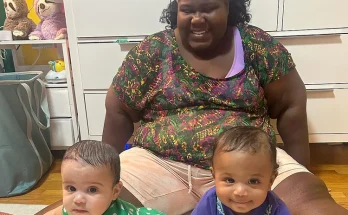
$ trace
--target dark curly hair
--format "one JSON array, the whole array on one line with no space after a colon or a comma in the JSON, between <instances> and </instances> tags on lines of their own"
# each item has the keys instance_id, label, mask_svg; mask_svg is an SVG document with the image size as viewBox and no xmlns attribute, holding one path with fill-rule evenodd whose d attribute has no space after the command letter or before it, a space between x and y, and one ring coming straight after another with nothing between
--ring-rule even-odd
<instances>
[{"instance_id":1,"label":"dark curly hair","mask_svg":"<svg viewBox=\"0 0 348 215\"><path fill-rule=\"evenodd\" d=\"M237 24L250 22L251 16L249 12L248 11L250 4L250 0L229 0L229 8L228 25L231 26L236 26ZM177 0L170 0L170 2L167 8L162 11L162 14L160 18L160 22L164 23L168 23L167 28L175 29L177 27L177 23L178 5Z\"/></svg>"}]
</instances>

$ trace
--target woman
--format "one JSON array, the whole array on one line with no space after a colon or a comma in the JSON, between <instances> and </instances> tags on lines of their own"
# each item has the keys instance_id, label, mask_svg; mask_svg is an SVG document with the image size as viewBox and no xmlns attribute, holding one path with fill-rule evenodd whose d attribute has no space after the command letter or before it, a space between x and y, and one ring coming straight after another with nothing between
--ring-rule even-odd
<instances>
[{"instance_id":1,"label":"woman","mask_svg":"<svg viewBox=\"0 0 348 215\"><path fill-rule=\"evenodd\" d=\"M274 190L285 202L293 214L348 214L345 210L334 202L330 196L324 183L305 168L309 163L309 152L306 110L306 93L304 85L287 50L277 41L259 28L247 24L251 19L246 10L250 0L178 0L170 3L162 18L170 25L169 29L155 34L148 37L128 53L108 92L106 100L106 114L103 141L112 145L121 151L133 132L133 123L141 121L140 127L134 133L134 143L136 147L121 153L122 179L127 192L122 194L125 199L172 214L181 214L191 211L199 199L213 184L208 162L213 138L229 126L250 125L261 127L274 139L275 134L270 122L270 118L277 119L277 128L284 142L284 151L278 148L279 174L273 186Z\"/></svg>"},{"instance_id":2,"label":"woman","mask_svg":"<svg viewBox=\"0 0 348 215\"><path fill-rule=\"evenodd\" d=\"M246 10L250 0L173 0L163 14L163 20L167 21L170 29L150 35L128 53L108 92L106 100L106 112L103 141L114 146L121 154L121 176L126 192L121 194L121 198L132 203L158 209L170 215L190 213L204 192L214 186L208 162L214 137L230 126L250 125L262 128L274 139L275 134L270 122L271 118L277 119L277 128L284 142L285 151L278 148L279 174L274 183L273 188L275 192L288 206L293 214L307 215L312 214L348 214L345 210L334 202L330 196L324 183L305 168L309 163L309 152L306 110L306 93L304 85L297 72L291 56L281 44L259 28L247 24L251 19ZM134 131L133 123L141 121L141 125L134 133L134 148L121 152Z\"/></svg>"}]
</instances>

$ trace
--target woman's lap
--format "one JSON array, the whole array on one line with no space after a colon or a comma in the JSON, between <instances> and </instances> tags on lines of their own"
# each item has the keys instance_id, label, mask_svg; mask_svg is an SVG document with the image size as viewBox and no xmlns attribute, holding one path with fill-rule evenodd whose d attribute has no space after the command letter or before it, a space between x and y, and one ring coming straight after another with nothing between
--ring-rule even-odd
<instances>
[{"instance_id":1,"label":"woman's lap","mask_svg":"<svg viewBox=\"0 0 348 215\"><path fill-rule=\"evenodd\" d=\"M142 205L160 210L168 214L182 214L193 209L203 194L210 188L214 186L213 178L209 170L204 170L190 166L191 170L192 191L189 194L189 166L182 163L159 158L146 150L135 147L122 153L120 157L121 159L121 179L126 189L131 193L140 201ZM278 155L277 159L280 166L278 175L272 188L273 189L290 176L297 173L302 172L312 174L308 170L291 158L286 152L281 149L277 149ZM179 207L176 205L182 205Z\"/></svg>"},{"instance_id":2,"label":"woman's lap","mask_svg":"<svg viewBox=\"0 0 348 215\"><path fill-rule=\"evenodd\" d=\"M191 178L192 190L189 194L188 166L178 162L174 162L162 159L143 149L137 148L133 148L124 152L120 155L121 163L121 180L125 188L131 193L146 207L154 208L168 214L174 215L186 213L191 210L197 203L206 190L213 186L213 180L210 171L192 167L191 170Z\"/></svg>"}]
</instances>

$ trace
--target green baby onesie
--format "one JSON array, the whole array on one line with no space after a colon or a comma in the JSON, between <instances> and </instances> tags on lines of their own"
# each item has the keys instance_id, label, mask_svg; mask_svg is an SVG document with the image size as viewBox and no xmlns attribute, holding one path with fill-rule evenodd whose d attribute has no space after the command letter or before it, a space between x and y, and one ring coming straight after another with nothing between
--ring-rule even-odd
<instances>
[{"instance_id":1,"label":"green baby onesie","mask_svg":"<svg viewBox=\"0 0 348 215\"><path fill-rule=\"evenodd\" d=\"M111 203L109 207L103 214L104 215L165 215L165 214L156 210L148 208L143 207L139 208L137 208L133 205L120 199L116 199ZM69 215L66 211L64 207L62 209L63 215Z\"/></svg>"}]
</instances>

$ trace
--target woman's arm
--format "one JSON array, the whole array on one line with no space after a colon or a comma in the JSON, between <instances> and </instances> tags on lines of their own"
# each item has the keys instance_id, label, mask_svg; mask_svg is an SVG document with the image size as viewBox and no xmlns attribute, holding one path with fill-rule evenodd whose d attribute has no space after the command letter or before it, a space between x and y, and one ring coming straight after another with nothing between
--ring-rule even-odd
<instances>
[{"instance_id":1,"label":"woman's arm","mask_svg":"<svg viewBox=\"0 0 348 215\"><path fill-rule=\"evenodd\" d=\"M282 76L277 80L270 83L265 86L265 95L267 100L270 117L277 120L277 127L280 135L284 143L285 149L292 157L304 166L308 167L310 160L310 156L308 134L308 130L306 108L307 97L305 87L296 69L292 69L287 75Z\"/></svg>"},{"instance_id":2,"label":"woman's arm","mask_svg":"<svg viewBox=\"0 0 348 215\"><path fill-rule=\"evenodd\" d=\"M134 128L133 123L140 121L140 113L125 106L117 97L112 86L111 86L107 94L105 105L106 111L102 141L115 147L115 148L120 154L124 149L125 145L130 138L133 132Z\"/></svg>"}]
</instances>

